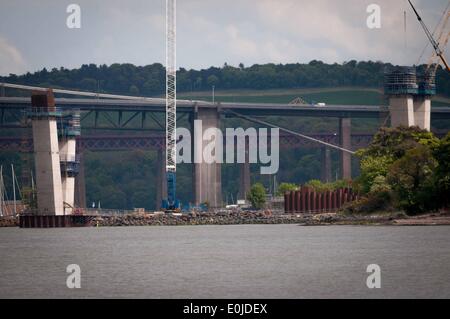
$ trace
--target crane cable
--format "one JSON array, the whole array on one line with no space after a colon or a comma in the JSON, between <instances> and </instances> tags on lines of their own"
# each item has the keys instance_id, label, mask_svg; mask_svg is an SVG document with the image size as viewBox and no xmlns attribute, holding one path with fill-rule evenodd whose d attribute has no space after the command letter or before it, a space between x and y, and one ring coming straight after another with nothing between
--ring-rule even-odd
<instances>
[{"instance_id":1,"label":"crane cable","mask_svg":"<svg viewBox=\"0 0 450 319\"><path fill-rule=\"evenodd\" d=\"M328 143L318 139L302 134L286 128L281 127L271 123L264 121L248 116L242 114L234 111L228 110L225 112L231 113L238 117L248 120L248 121L260 124L274 128L278 128L280 130L290 134L295 135L308 140L327 146L331 148L337 149L351 154L351 155L355 155L356 152L350 150L330 143Z\"/></svg>"},{"instance_id":2,"label":"crane cable","mask_svg":"<svg viewBox=\"0 0 450 319\"><path fill-rule=\"evenodd\" d=\"M450 0L449 1L439 20L434 29L432 33L433 37L434 36L437 30L443 19L450 7ZM425 46L422 51L418 59L416 64L419 64L424 54L430 43L431 42L427 41Z\"/></svg>"}]
</instances>

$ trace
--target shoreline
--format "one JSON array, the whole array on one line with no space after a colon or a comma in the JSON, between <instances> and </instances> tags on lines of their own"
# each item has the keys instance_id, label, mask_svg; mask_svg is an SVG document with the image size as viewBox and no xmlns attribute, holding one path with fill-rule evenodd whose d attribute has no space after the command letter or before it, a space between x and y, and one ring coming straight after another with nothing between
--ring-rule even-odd
<instances>
[{"instance_id":1,"label":"shoreline","mask_svg":"<svg viewBox=\"0 0 450 319\"><path fill-rule=\"evenodd\" d=\"M265 212L238 212L230 213L192 213L179 216L166 214L132 213L134 214L101 216L94 217L91 223L86 227L115 227L138 226L177 226L224 225L255 224L297 224L303 226L355 225L364 226L425 226L450 225L450 212L442 212L432 213L415 216L407 216L400 213L394 214L348 215L337 213L309 214L273 214ZM18 227L18 217L0 217L0 227Z\"/></svg>"}]
</instances>

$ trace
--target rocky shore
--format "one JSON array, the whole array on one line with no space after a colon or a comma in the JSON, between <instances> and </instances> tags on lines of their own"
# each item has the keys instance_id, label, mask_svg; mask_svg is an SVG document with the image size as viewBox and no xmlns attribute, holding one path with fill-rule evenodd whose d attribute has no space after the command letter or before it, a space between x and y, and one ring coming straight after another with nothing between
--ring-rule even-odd
<instances>
[{"instance_id":1,"label":"rocky shore","mask_svg":"<svg viewBox=\"0 0 450 319\"><path fill-rule=\"evenodd\" d=\"M17 217L9 216L0 217L0 227L18 227L19 225L19 221Z\"/></svg>"},{"instance_id":2,"label":"rocky shore","mask_svg":"<svg viewBox=\"0 0 450 319\"><path fill-rule=\"evenodd\" d=\"M344 225L404 225L408 226L415 225L450 225L450 212L443 212L410 217L401 213L395 214L355 215L348 215L336 213L310 214L274 214L270 212L213 212L208 213L170 214L146 213L137 213L121 215L113 215L93 216L90 226L100 227L141 226L151 226L204 225L225 225L248 224L297 224L305 226ZM0 227L18 227L18 218L14 217L0 217Z\"/></svg>"},{"instance_id":3,"label":"rocky shore","mask_svg":"<svg viewBox=\"0 0 450 319\"><path fill-rule=\"evenodd\" d=\"M307 219L304 215L292 215L278 214L274 215L264 212L238 212L234 213L192 213L179 215L165 214L150 214L140 213L118 216L103 216L96 218L93 222L94 225L103 226L158 226L167 225L171 226L182 225L220 225L243 224L292 224L305 223Z\"/></svg>"}]
</instances>

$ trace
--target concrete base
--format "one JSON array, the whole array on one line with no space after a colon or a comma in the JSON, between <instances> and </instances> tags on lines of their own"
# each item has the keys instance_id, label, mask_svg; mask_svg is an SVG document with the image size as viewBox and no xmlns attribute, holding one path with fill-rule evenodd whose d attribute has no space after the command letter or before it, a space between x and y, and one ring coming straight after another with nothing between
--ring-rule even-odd
<instances>
[{"instance_id":1,"label":"concrete base","mask_svg":"<svg viewBox=\"0 0 450 319\"><path fill-rule=\"evenodd\" d=\"M221 174L221 163L205 163L202 156L202 163L194 163L194 181L193 179L195 204L198 205L202 203L208 203L209 207L213 208L222 207L222 201ZM216 109L199 109L191 119L192 120L202 120L202 135L209 128L219 128L219 115ZM203 149L209 142L203 140L203 145L195 145L196 141L196 137L192 135L194 148L203 155Z\"/></svg>"},{"instance_id":2,"label":"concrete base","mask_svg":"<svg viewBox=\"0 0 450 319\"><path fill-rule=\"evenodd\" d=\"M391 120L391 127L405 126L409 127L415 125L414 116L414 110L413 97L410 95L406 95L404 96L391 96L389 100L389 108Z\"/></svg>"},{"instance_id":3,"label":"concrete base","mask_svg":"<svg viewBox=\"0 0 450 319\"><path fill-rule=\"evenodd\" d=\"M414 121L415 125L423 129L430 131L431 127L431 101L429 97L425 96L415 96L413 101L414 117Z\"/></svg>"},{"instance_id":4,"label":"concrete base","mask_svg":"<svg viewBox=\"0 0 450 319\"><path fill-rule=\"evenodd\" d=\"M60 161L58 144L57 125L55 119L36 119L32 120L33 139L35 158L36 181L38 208L38 214L43 215L63 215L64 213L60 166Z\"/></svg>"}]
</instances>

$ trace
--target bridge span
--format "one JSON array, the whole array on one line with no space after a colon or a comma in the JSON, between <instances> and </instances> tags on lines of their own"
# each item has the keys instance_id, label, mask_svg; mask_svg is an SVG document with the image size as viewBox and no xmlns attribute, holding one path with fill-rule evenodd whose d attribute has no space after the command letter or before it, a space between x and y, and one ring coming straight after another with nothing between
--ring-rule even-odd
<instances>
[{"instance_id":1,"label":"bridge span","mask_svg":"<svg viewBox=\"0 0 450 319\"><path fill-rule=\"evenodd\" d=\"M187 117L192 126L194 120L201 119L205 124L203 130L213 127L221 127L220 122L225 118L245 117L264 118L271 116L334 118L339 122L339 131L332 135L314 136L313 139L335 145L344 150L354 150L367 145L372 137L351 135L351 119L371 118L380 120L380 125L385 125L391 113L389 107L377 105L333 105L319 106L296 104L244 103L213 103L202 101L178 100L177 111L181 117ZM64 110L80 110L82 122L90 116L94 117L94 124L88 129L139 130L146 130L145 124L149 117L158 122L155 115L165 113L165 99L103 99L91 98L55 98L55 105ZM147 131L145 136L112 136L98 137L82 136L77 139L78 154L83 149L105 150L109 149L152 148L158 149L158 155L163 163L164 136L150 135ZM193 182L194 196L196 204L207 201L218 207L222 201L220 163L200 163L194 165ZM31 124L27 114L31 109L31 99L26 97L0 97L0 128L5 129L10 128L27 127ZM283 134L280 143L282 147L304 146L311 147L314 142L303 140L295 135ZM351 179L351 154L340 150L340 178ZM3 146L16 147L23 150L32 148L33 144L29 140L4 137L0 142ZM450 119L450 107L433 107L427 119ZM241 182L240 193L245 194L250 187L249 166L244 164L241 168ZM330 154L329 149L323 146L323 179L327 179ZM101 127L99 118L109 123L109 127ZM396 119L402 119L402 114L395 113ZM159 182L163 183L164 178L159 178ZM158 126L163 129L161 121ZM136 122L141 124L136 127ZM161 193L158 197L165 196Z\"/></svg>"},{"instance_id":2,"label":"bridge span","mask_svg":"<svg viewBox=\"0 0 450 319\"><path fill-rule=\"evenodd\" d=\"M315 117L352 118L378 118L389 112L388 106L378 105L333 105L317 106L305 104L286 104L264 103L239 103L219 102L213 103L204 101L184 100L177 100L177 112L182 113L194 113L201 109L210 109L224 114L228 117L234 117L233 113L228 113L227 110L233 111L244 115L263 116L292 116ZM88 112L146 112L165 113L165 100L161 99L143 100L92 99L90 98L55 98L56 105L64 109L75 109ZM30 98L24 97L0 97L0 108L2 111L13 110L24 110L31 107ZM432 116L437 119L450 119L450 107L433 107L431 111Z\"/></svg>"}]
</instances>

